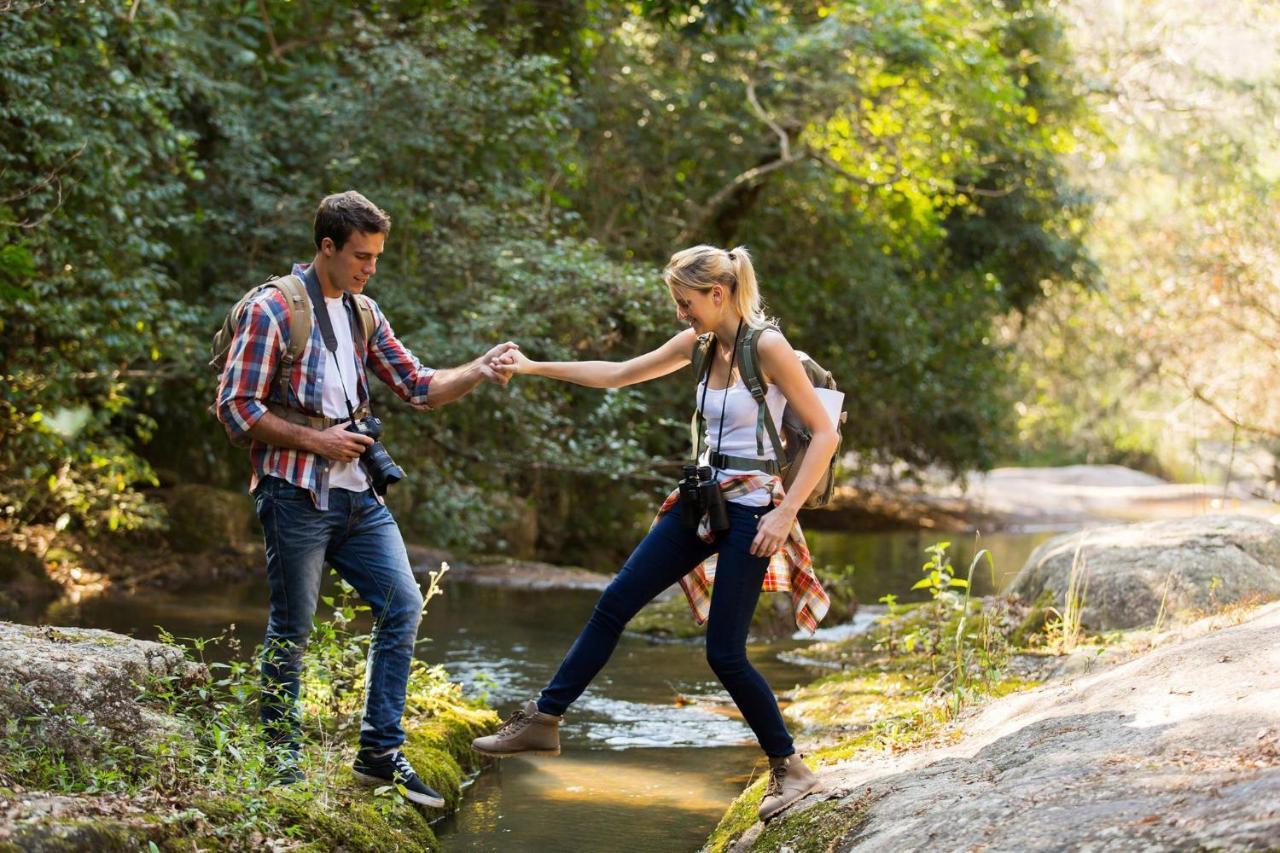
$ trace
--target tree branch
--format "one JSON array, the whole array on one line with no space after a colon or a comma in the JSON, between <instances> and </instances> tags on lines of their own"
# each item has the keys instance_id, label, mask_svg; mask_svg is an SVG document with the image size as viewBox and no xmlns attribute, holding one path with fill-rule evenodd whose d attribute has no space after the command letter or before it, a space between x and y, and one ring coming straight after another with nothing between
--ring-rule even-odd
<instances>
[{"instance_id":1,"label":"tree branch","mask_svg":"<svg viewBox=\"0 0 1280 853\"><path fill-rule=\"evenodd\" d=\"M59 166L37 183L15 194L0 199L0 205L25 198L51 183L56 186L57 199L53 208L34 221L26 220L22 222L0 221L2 225L19 227L25 229L33 229L47 220L60 208L63 201L61 175L87 148L87 139L74 154L70 156Z\"/></svg>"},{"instance_id":2,"label":"tree branch","mask_svg":"<svg viewBox=\"0 0 1280 853\"><path fill-rule=\"evenodd\" d=\"M1229 414L1215 401L1204 392L1201 387L1192 383L1185 377L1181 377L1194 398L1206 405L1225 421L1234 427L1238 429L1273 438L1280 438L1280 430L1270 428L1244 422Z\"/></svg>"}]
</instances>

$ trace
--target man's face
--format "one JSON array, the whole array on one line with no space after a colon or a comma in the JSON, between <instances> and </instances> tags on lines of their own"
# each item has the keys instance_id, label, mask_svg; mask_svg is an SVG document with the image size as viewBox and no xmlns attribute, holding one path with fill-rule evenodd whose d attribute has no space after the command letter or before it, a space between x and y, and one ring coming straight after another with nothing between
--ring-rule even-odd
<instances>
[{"instance_id":1,"label":"man's face","mask_svg":"<svg viewBox=\"0 0 1280 853\"><path fill-rule=\"evenodd\" d=\"M385 234L354 231L341 249L335 249L330 238L326 238L321 245L328 262L330 284L340 290L355 294L361 294L368 280L376 271L377 260L384 250Z\"/></svg>"}]
</instances>

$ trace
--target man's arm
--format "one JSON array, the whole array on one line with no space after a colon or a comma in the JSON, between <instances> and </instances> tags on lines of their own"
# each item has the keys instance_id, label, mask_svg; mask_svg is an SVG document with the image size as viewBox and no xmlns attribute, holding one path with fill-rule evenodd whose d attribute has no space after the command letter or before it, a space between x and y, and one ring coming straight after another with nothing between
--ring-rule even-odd
<instances>
[{"instance_id":1,"label":"man's arm","mask_svg":"<svg viewBox=\"0 0 1280 853\"><path fill-rule=\"evenodd\" d=\"M366 447L375 441L369 436L348 431L345 423L336 425L325 430L318 430L288 422L268 411L247 432L255 440L275 446L306 451L317 454L335 462L349 462L359 458Z\"/></svg>"},{"instance_id":2,"label":"man's arm","mask_svg":"<svg viewBox=\"0 0 1280 853\"><path fill-rule=\"evenodd\" d=\"M518 346L512 342L506 342L497 346L478 358L462 366L437 370L432 375L425 408L433 408L447 404L463 397L483 381L489 381L501 385L507 385L511 376L493 368L492 364L501 356L511 350L518 350Z\"/></svg>"},{"instance_id":3,"label":"man's arm","mask_svg":"<svg viewBox=\"0 0 1280 853\"><path fill-rule=\"evenodd\" d=\"M437 370L425 367L396 337L386 317L371 299L375 318L375 329L370 342L367 362L377 376L399 396L416 408L429 409L455 401L468 393L484 380L505 385L510 377L495 370L490 363L503 353L518 347L512 342L501 344L478 358L458 367Z\"/></svg>"}]
</instances>

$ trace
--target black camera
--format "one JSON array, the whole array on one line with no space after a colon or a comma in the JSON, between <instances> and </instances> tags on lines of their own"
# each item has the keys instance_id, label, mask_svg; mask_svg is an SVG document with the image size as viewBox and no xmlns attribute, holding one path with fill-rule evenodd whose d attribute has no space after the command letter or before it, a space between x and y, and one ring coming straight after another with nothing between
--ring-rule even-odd
<instances>
[{"instance_id":1,"label":"black camera","mask_svg":"<svg viewBox=\"0 0 1280 853\"><path fill-rule=\"evenodd\" d=\"M703 515L707 515L710 530L716 532L727 530L730 526L725 499L710 467L687 464L682 467L682 477L678 483L680 509L682 525L688 529L697 529Z\"/></svg>"},{"instance_id":2,"label":"black camera","mask_svg":"<svg viewBox=\"0 0 1280 853\"><path fill-rule=\"evenodd\" d=\"M404 472L391 458L388 452L380 440L383 430L381 420L373 415L357 420L352 420L347 427L348 431L368 436L374 440L363 452L360 457L360 463L370 479L374 490L380 496L385 494L389 486L405 478Z\"/></svg>"}]
</instances>

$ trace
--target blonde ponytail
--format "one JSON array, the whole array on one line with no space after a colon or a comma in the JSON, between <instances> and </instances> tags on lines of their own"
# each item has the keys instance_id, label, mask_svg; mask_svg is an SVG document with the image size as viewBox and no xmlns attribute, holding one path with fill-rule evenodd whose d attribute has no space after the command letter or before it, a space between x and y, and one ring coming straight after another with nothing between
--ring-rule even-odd
<instances>
[{"instance_id":1,"label":"blonde ponytail","mask_svg":"<svg viewBox=\"0 0 1280 853\"><path fill-rule=\"evenodd\" d=\"M733 305L749 327L761 328L773 322L766 316L752 261L746 247L738 246L728 251L708 245L699 245L677 252L672 256L663 273L664 280L669 288L705 291L718 284L728 291Z\"/></svg>"}]
</instances>

